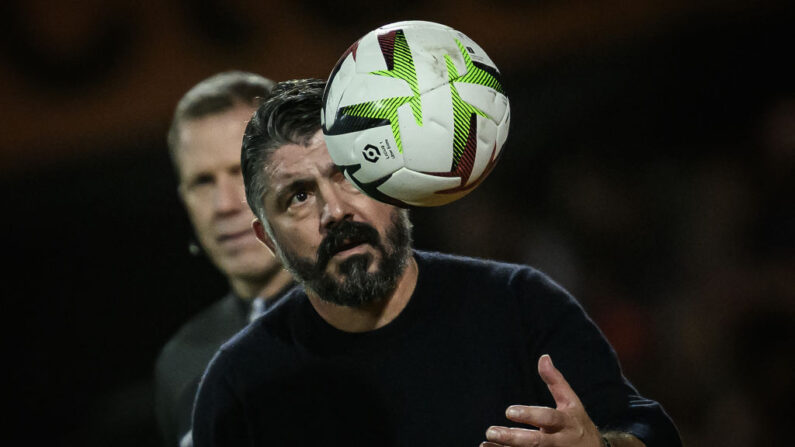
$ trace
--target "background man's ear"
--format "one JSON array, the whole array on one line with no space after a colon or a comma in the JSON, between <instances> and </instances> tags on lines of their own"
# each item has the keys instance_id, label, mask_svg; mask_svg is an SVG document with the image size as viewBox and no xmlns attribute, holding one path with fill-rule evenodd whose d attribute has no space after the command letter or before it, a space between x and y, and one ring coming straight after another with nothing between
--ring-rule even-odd
<instances>
[{"instance_id":1,"label":"background man's ear","mask_svg":"<svg viewBox=\"0 0 795 447\"><path fill-rule=\"evenodd\" d=\"M276 256L275 244L265 229L264 224L256 217L252 223L253 229L257 238L269 249L274 256Z\"/></svg>"}]
</instances>

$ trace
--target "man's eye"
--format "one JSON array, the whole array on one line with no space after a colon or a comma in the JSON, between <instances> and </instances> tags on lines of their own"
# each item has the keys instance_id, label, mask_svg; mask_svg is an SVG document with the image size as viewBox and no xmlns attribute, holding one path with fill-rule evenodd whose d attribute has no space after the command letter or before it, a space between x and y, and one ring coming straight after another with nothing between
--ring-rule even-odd
<instances>
[{"instance_id":1,"label":"man's eye","mask_svg":"<svg viewBox=\"0 0 795 447\"><path fill-rule=\"evenodd\" d=\"M189 180L186 184L186 191L192 194L204 194L210 191L210 187L214 184L214 178L209 175L201 175L193 178Z\"/></svg>"},{"instance_id":2,"label":"man's eye","mask_svg":"<svg viewBox=\"0 0 795 447\"><path fill-rule=\"evenodd\" d=\"M195 177L190 183L191 186L194 187L202 186L212 184L214 180L212 176L208 175L202 175Z\"/></svg>"},{"instance_id":3,"label":"man's eye","mask_svg":"<svg viewBox=\"0 0 795 447\"><path fill-rule=\"evenodd\" d=\"M307 192L303 191L296 193L292 195L289 205L293 205L301 203L307 200L308 196Z\"/></svg>"}]
</instances>

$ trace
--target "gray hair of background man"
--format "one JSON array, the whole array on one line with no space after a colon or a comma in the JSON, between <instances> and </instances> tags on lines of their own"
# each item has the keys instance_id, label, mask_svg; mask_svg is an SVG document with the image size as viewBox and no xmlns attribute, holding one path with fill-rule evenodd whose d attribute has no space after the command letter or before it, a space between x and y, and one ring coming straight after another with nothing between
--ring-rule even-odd
<instances>
[{"instance_id":1,"label":"gray hair of background man","mask_svg":"<svg viewBox=\"0 0 795 447\"><path fill-rule=\"evenodd\" d=\"M273 236L264 211L263 198L267 188L267 181L264 170L271 154L286 144L306 145L321 127L321 111L325 81L318 79L301 79L281 82L274 87L269 98L262 103L249 122L244 133L241 157L241 164L247 201L254 214L262 221L267 232Z\"/></svg>"},{"instance_id":2,"label":"gray hair of background man","mask_svg":"<svg viewBox=\"0 0 795 447\"><path fill-rule=\"evenodd\" d=\"M256 107L269 96L271 91L275 84L272 80L253 73L233 70L219 73L200 82L188 91L177 104L167 138L170 157L179 175L179 167L176 156L176 151L179 145L180 127L183 122L194 120L222 113L239 105L244 105Z\"/></svg>"}]
</instances>

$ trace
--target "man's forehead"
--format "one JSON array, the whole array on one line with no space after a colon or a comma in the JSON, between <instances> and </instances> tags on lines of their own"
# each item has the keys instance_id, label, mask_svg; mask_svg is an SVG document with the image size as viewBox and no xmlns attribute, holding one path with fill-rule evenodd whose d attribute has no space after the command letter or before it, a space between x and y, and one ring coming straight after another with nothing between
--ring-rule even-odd
<instances>
[{"instance_id":1,"label":"man's forehead","mask_svg":"<svg viewBox=\"0 0 795 447\"><path fill-rule=\"evenodd\" d=\"M249 106L241 104L229 109L225 109L214 113L210 113L198 117L186 118L180 120L177 128L178 146L196 144L208 140L225 139L242 140L244 130L255 110Z\"/></svg>"},{"instance_id":2,"label":"man's forehead","mask_svg":"<svg viewBox=\"0 0 795 447\"><path fill-rule=\"evenodd\" d=\"M247 121L254 109L250 107L241 105L224 111L196 118L182 120L178 128L178 143L175 149L176 160L182 169L201 170L216 168L225 168L240 164L240 146Z\"/></svg>"},{"instance_id":3,"label":"man's forehead","mask_svg":"<svg viewBox=\"0 0 795 447\"><path fill-rule=\"evenodd\" d=\"M276 188L280 185L289 183L296 179L302 179L327 175L336 168L329 155L324 142L313 139L308 146L293 144L283 145L272 153L265 167L265 173L269 181L271 188Z\"/></svg>"}]
</instances>

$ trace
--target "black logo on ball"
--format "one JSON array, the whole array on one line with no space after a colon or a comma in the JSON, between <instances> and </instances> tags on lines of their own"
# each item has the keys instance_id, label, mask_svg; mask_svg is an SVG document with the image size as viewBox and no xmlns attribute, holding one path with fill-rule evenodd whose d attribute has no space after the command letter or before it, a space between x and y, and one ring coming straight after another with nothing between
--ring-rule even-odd
<instances>
[{"instance_id":1,"label":"black logo on ball","mask_svg":"<svg viewBox=\"0 0 795 447\"><path fill-rule=\"evenodd\" d=\"M374 163L379 160L381 154L378 148L374 145L368 144L363 150L363 155L365 159L369 162Z\"/></svg>"}]
</instances>

